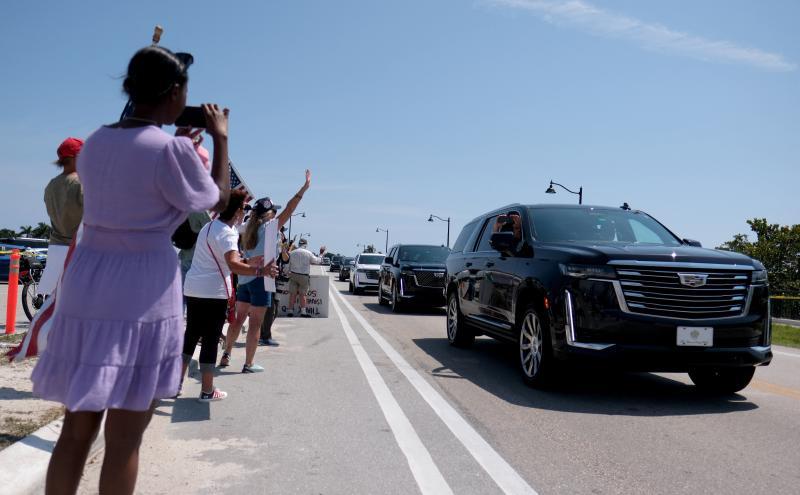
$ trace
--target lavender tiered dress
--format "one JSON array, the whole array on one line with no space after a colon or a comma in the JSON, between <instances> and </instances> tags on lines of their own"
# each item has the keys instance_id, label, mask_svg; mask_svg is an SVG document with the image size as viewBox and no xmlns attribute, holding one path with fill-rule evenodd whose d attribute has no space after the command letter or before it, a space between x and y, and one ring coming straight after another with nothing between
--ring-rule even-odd
<instances>
[{"instance_id":1,"label":"lavender tiered dress","mask_svg":"<svg viewBox=\"0 0 800 495\"><path fill-rule=\"evenodd\" d=\"M170 240L172 232L186 217L186 212L208 210L219 200L219 191L200 161L190 140L184 137L176 138L153 126L126 129L102 127L86 140L79 157L77 167L84 191L84 232L64 275L46 348L32 374L34 394L44 399L61 402L71 411L101 411L106 409L147 410L154 399L175 396L180 382L183 333L181 278L178 259Z\"/></svg>"}]
</instances>

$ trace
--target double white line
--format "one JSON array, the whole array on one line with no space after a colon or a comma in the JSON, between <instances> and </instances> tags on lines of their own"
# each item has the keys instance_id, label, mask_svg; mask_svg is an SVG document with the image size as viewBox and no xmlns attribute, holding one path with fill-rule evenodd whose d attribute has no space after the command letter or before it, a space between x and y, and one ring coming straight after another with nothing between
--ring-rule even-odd
<instances>
[{"instance_id":1,"label":"double white line","mask_svg":"<svg viewBox=\"0 0 800 495\"><path fill-rule=\"evenodd\" d=\"M414 477L423 494L451 494L452 491L408 419L393 396L358 339L336 299L340 301L407 379L449 429L504 493L536 495L535 491L425 379L354 309L350 303L331 287L331 302L340 319L346 335L400 448L406 457Z\"/></svg>"}]
</instances>

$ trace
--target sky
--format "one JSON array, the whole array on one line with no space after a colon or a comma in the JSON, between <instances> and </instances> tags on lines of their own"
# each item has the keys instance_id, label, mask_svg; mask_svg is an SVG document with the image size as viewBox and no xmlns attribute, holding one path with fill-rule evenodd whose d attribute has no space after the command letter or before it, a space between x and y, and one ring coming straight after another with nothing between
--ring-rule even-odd
<instances>
[{"instance_id":1,"label":"sky","mask_svg":"<svg viewBox=\"0 0 800 495\"><path fill-rule=\"evenodd\" d=\"M447 225L427 222L430 214L452 219L451 243L465 223L486 211L511 203L574 203L578 198L560 189L556 195L544 194L550 180L584 191L584 204L618 206L625 202L654 216L678 234L712 247L748 230L746 219L757 217L781 224L799 224L800 210L796 189L800 183L800 3L792 0L674 0L666 3L631 0L542 0L246 1L226 2L141 0L136 2L11 2L0 19L0 229L47 221L42 189L57 171L52 164L58 144L67 136L85 137L101 125L116 121L126 100L120 86L129 59L137 49L149 44L154 24L163 25L162 46L195 54L195 64L190 70L189 103L215 102L230 108L230 156L255 194L283 204L301 187L306 167L313 171L313 181L293 223L293 233L310 233L310 246L352 255L365 243L384 248L385 234L376 228L389 229L389 243L445 243Z\"/></svg>"}]
</instances>

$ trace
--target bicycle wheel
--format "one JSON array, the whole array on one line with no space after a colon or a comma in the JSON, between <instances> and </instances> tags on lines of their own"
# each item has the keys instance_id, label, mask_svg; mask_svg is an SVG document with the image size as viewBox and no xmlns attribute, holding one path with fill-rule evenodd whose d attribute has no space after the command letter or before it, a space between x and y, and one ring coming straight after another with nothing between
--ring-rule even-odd
<instances>
[{"instance_id":1,"label":"bicycle wheel","mask_svg":"<svg viewBox=\"0 0 800 495\"><path fill-rule=\"evenodd\" d=\"M38 293L38 284L34 281L26 281L23 287L22 294L22 301L23 309L29 321L31 321L38 310L43 304L44 300L44 296Z\"/></svg>"}]
</instances>

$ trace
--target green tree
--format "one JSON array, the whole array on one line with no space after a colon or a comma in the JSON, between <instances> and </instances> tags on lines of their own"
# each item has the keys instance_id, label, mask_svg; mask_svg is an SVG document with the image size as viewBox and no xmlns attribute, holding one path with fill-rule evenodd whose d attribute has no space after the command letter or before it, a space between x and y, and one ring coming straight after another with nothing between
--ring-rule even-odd
<instances>
[{"instance_id":1,"label":"green tree","mask_svg":"<svg viewBox=\"0 0 800 495\"><path fill-rule=\"evenodd\" d=\"M7 229L3 228L4 229L0 229L0 238L11 238L16 237L16 233L15 231L11 229Z\"/></svg>"},{"instance_id":2,"label":"green tree","mask_svg":"<svg viewBox=\"0 0 800 495\"><path fill-rule=\"evenodd\" d=\"M789 226L783 226L776 224L769 224L765 218L748 220L751 231L757 236L757 241L751 241L747 234L736 234L733 239L716 248L719 249L738 252L754 258L762 262L768 270L771 292L777 295L781 294L790 295L800 294L800 224Z\"/></svg>"},{"instance_id":3,"label":"green tree","mask_svg":"<svg viewBox=\"0 0 800 495\"><path fill-rule=\"evenodd\" d=\"M50 235L51 229L50 225L43 222L39 222L37 226L33 230L32 235L36 238L47 239Z\"/></svg>"},{"instance_id":4,"label":"green tree","mask_svg":"<svg viewBox=\"0 0 800 495\"><path fill-rule=\"evenodd\" d=\"M28 225L26 226L20 226L19 230L18 235L22 237L30 237L32 234L34 229L32 226Z\"/></svg>"}]
</instances>

